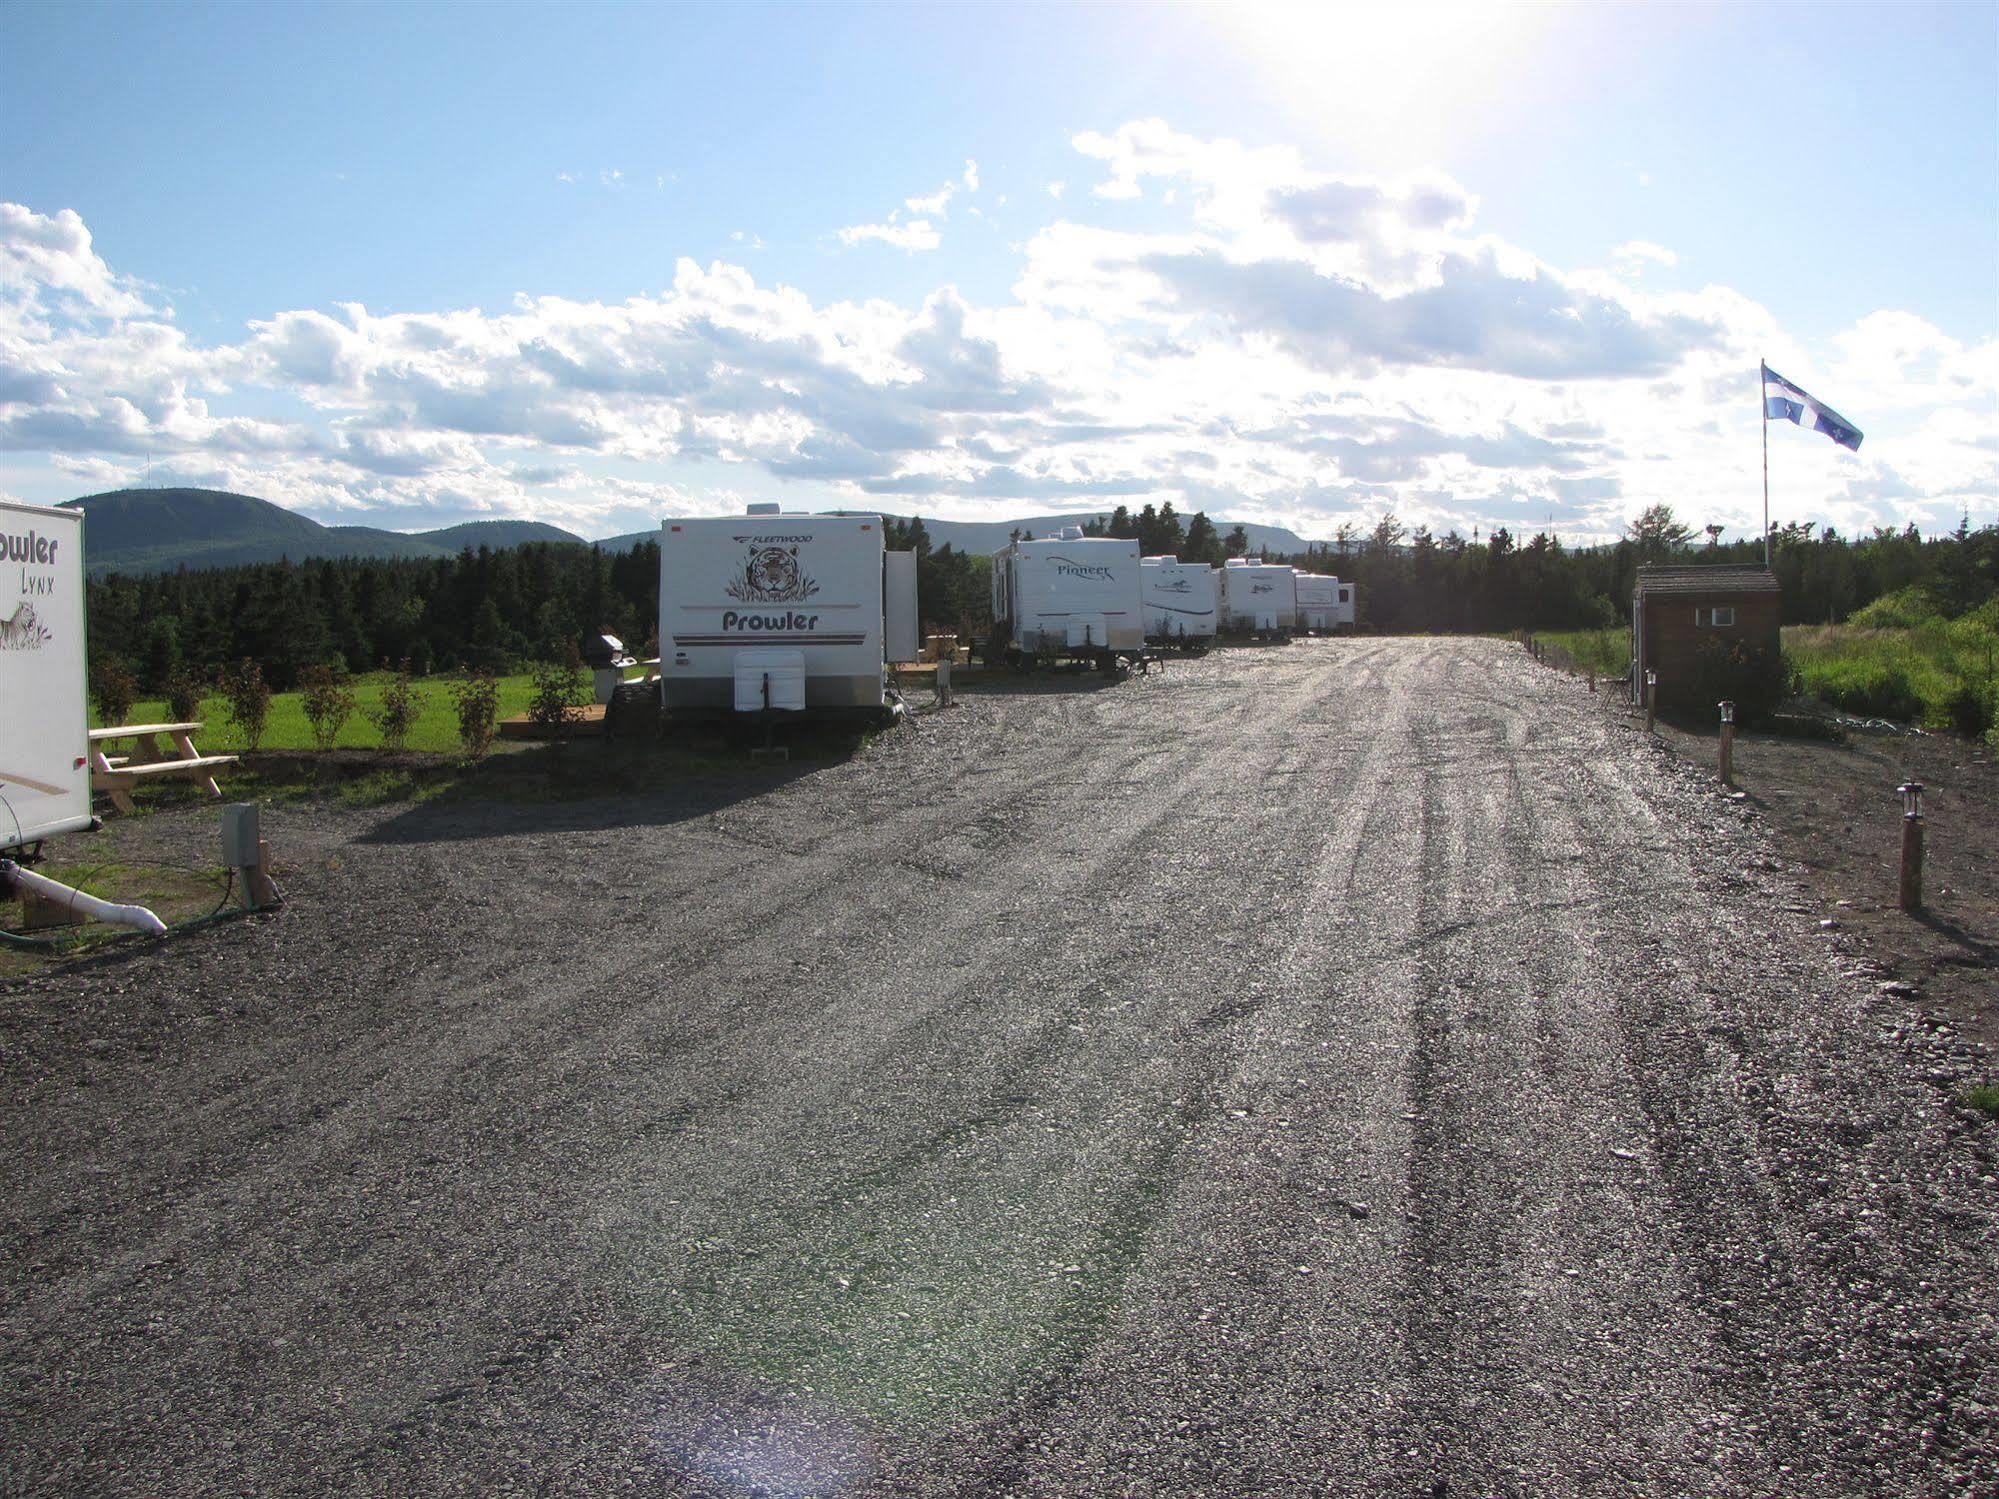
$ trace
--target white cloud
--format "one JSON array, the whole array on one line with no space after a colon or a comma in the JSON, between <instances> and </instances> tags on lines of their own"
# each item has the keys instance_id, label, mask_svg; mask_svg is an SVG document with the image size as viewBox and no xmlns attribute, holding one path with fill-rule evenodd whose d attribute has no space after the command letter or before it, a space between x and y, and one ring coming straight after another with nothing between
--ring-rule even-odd
<instances>
[{"instance_id":1,"label":"white cloud","mask_svg":"<svg viewBox=\"0 0 1999 1499\"><path fill-rule=\"evenodd\" d=\"M1054 180L1047 183L1046 190L1050 196L1059 200L1065 192L1067 184L1062 180Z\"/></svg>"},{"instance_id":2,"label":"white cloud","mask_svg":"<svg viewBox=\"0 0 1999 1499\"><path fill-rule=\"evenodd\" d=\"M16 203L0 203L0 296L19 308L51 306L56 303L100 317L131 317L149 309L130 283L114 275L94 249L92 236L77 212L66 208L46 217Z\"/></svg>"},{"instance_id":3,"label":"white cloud","mask_svg":"<svg viewBox=\"0 0 1999 1499\"><path fill-rule=\"evenodd\" d=\"M1650 267L1671 268L1678 264L1678 256L1668 248L1648 241L1634 240L1617 246L1611 253L1611 261L1620 273L1629 276L1641 275Z\"/></svg>"},{"instance_id":4,"label":"white cloud","mask_svg":"<svg viewBox=\"0 0 1999 1499\"><path fill-rule=\"evenodd\" d=\"M884 222L846 226L835 231L842 244L850 247L871 241L881 243L913 253L937 250L941 244L941 235L935 226L936 221L948 219L950 203L960 191L975 192L978 186L978 169L975 161L967 159L962 178L944 181L933 193L906 198L902 207L892 210ZM980 216L977 208L972 208L973 215Z\"/></svg>"},{"instance_id":5,"label":"white cloud","mask_svg":"<svg viewBox=\"0 0 1999 1499\"><path fill-rule=\"evenodd\" d=\"M1954 524L1960 505L1987 512L1999 483L1999 346L1966 343L1904 311L1876 311L1823 345L1798 343L1763 308L1723 286L1671 293L1641 290L1637 269L1672 264L1671 249L1636 240L1618 248L1611 270L1563 269L1479 229L1476 197L1434 172L1384 180L1324 172L1291 151L1196 138L1144 120L1077 140L1079 152L1168 212L1151 233L1063 218L1022 245L1011 297L979 304L944 286L917 302L817 300L732 265L679 262L667 290L609 303L523 295L509 307L382 314L354 304L278 310L216 348L192 344L145 287L110 270L77 215L0 208L0 443L100 489L144 465L340 516L540 515L592 534L637 527L648 508L686 514L785 484L809 499L968 517L1146 499L1290 525L1312 536L1389 509L1436 530L1556 525L1571 540L1615 533L1640 505L1663 499L1690 521L1754 529L1760 501L1754 365L1762 353L1869 432L1860 457L1790 430L1771 434L1774 512L1840 524ZM940 219L905 206L881 222L837 230L841 243L936 251ZM939 207L977 189L970 161Z\"/></svg>"},{"instance_id":6,"label":"white cloud","mask_svg":"<svg viewBox=\"0 0 1999 1499\"><path fill-rule=\"evenodd\" d=\"M919 218L906 221L850 226L839 229L836 233L843 244L851 246L873 240L911 252L933 251L940 247L941 237L928 220Z\"/></svg>"}]
</instances>

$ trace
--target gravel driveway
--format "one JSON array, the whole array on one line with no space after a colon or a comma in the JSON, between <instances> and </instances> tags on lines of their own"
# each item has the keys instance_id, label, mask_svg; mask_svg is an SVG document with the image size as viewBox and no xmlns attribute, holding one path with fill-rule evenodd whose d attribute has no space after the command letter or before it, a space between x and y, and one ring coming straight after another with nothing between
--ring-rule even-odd
<instances>
[{"instance_id":1,"label":"gravel driveway","mask_svg":"<svg viewBox=\"0 0 1999 1499\"><path fill-rule=\"evenodd\" d=\"M1223 653L1117 686L971 695L829 770L622 801L275 811L266 818L293 902L289 911L83 962L1 993L0 1492L206 1494L1933 1494L1998 1491L1994 1125L1949 1108L1884 1033L1898 1001L1843 965L1752 820L1569 681L1493 641L1341 640ZM125 845L181 859L213 838L212 812L130 823Z\"/></svg>"}]
</instances>

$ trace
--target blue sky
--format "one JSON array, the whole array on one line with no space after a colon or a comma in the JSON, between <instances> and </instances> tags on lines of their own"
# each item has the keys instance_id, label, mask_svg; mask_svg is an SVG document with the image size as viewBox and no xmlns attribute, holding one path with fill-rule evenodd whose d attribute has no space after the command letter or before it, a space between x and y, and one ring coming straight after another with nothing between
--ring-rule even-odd
<instances>
[{"instance_id":1,"label":"blue sky","mask_svg":"<svg viewBox=\"0 0 1999 1499\"><path fill-rule=\"evenodd\" d=\"M0 262L0 351L16 374L0 391L0 490L39 501L136 480L218 482L332 518L412 527L480 515L537 514L595 535L755 496L993 518L1148 497L1323 533L1388 508L1443 529L1547 515L1570 536L1605 534L1653 498L1740 528L1760 504L1753 369L1762 355L1869 431L1860 457L1773 432L1774 508L1854 526L1992 513L1999 283L1999 16L1990 6L1195 7L13 7L0 15L0 190L23 250ZM1360 216L1306 219L1285 206L1337 200ZM1442 183L1453 206L1438 219L1420 185Z\"/></svg>"}]
</instances>

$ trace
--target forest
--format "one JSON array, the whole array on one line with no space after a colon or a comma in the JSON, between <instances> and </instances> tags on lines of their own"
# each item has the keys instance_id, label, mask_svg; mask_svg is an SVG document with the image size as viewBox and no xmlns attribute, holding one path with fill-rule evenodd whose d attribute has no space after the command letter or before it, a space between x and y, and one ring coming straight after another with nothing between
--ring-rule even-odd
<instances>
[{"instance_id":1,"label":"forest","mask_svg":"<svg viewBox=\"0 0 1999 1499\"><path fill-rule=\"evenodd\" d=\"M273 687L287 689L305 667L338 660L356 673L407 660L418 674L466 667L501 672L560 656L584 632L608 631L636 649L655 641L658 590L658 544L647 540L619 554L580 544L538 542L435 559L340 558L103 577L89 583L88 612L93 661L115 654L151 689L181 666L203 677L245 657L259 662ZM1662 505L1638 516L1616 544L1570 548L1546 533L1521 541L1503 529L1472 537L1405 527L1389 513L1367 532L1343 526L1332 541L1277 560L1356 581L1362 630L1441 633L1605 628L1626 617L1637 567L1651 562L1757 563L1761 543L1702 540ZM1810 523L1773 530L1771 544L1788 623L1827 624L1910 587L1922 587L1949 617L1974 609L1999 593L1999 525L1972 529L1968 519L1953 532L1925 538L1912 527L1849 538ZM919 596L927 630L982 634L989 621L989 559L932 545L921 519L889 522L887 545L917 551ZM1183 522L1171 505L1132 512L1121 507L1091 531L1138 540L1145 555L1171 553L1216 564L1247 549L1240 527L1223 535L1204 513Z\"/></svg>"}]
</instances>

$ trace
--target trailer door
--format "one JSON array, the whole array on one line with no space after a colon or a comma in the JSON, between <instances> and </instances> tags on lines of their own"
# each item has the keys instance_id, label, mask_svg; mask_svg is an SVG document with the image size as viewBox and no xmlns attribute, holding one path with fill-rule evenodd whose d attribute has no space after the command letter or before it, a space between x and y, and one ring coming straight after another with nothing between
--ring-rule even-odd
<instances>
[{"instance_id":1,"label":"trailer door","mask_svg":"<svg viewBox=\"0 0 1999 1499\"><path fill-rule=\"evenodd\" d=\"M912 550L884 552L884 629L885 659L892 662L913 662L919 658L916 554Z\"/></svg>"}]
</instances>

